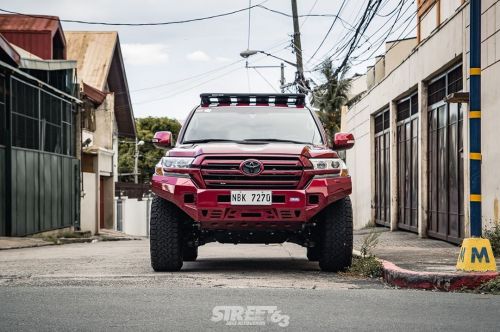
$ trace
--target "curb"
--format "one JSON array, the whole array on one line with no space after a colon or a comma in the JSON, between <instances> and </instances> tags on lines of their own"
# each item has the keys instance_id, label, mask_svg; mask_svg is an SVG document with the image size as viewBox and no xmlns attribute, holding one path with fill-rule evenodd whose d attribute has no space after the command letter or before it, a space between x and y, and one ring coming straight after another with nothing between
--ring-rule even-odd
<instances>
[{"instance_id":1,"label":"curb","mask_svg":"<svg viewBox=\"0 0 500 332\"><path fill-rule=\"evenodd\" d=\"M423 272L419 272L400 268L392 262L381 260L383 267L383 278L388 284L402 288L406 288L430 290L455 291L466 289L474 289L480 286L484 283L499 276L499 272L472 272L468 273L464 272L453 273Z\"/></svg>"},{"instance_id":2,"label":"curb","mask_svg":"<svg viewBox=\"0 0 500 332\"><path fill-rule=\"evenodd\" d=\"M467 289L475 289L484 283L500 276L500 272L460 272L454 273L432 272L421 272L404 269L391 262L377 258L382 263L383 273L383 279L387 284L401 288L447 291L457 291ZM353 250L354 255L361 257L360 251Z\"/></svg>"}]
</instances>

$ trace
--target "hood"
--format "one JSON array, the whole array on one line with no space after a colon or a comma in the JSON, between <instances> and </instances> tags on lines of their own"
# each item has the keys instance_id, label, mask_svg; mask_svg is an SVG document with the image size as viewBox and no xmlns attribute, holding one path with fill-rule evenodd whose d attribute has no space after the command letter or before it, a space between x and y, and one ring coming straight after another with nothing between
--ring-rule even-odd
<instances>
[{"instance_id":1,"label":"hood","mask_svg":"<svg viewBox=\"0 0 500 332\"><path fill-rule=\"evenodd\" d=\"M210 143L181 145L174 148L167 152L167 156L184 157L196 157L200 155L223 155L227 154L238 155L297 155L301 155L309 158L313 157L332 158L337 158L337 153L325 147L300 144L282 143L250 144L242 144L230 142L214 142Z\"/></svg>"}]
</instances>

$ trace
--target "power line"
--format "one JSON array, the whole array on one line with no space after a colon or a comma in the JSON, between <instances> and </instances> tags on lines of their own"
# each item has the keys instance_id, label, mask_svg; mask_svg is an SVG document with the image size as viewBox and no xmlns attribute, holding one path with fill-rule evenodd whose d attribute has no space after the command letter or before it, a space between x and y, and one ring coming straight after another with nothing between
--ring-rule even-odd
<instances>
[{"instance_id":1,"label":"power line","mask_svg":"<svg viewBox=\"0 0 500 332\"><path fill-rule=\"evenodd\" d=\"M308 63L315 57L317 53L321 48L332 30L340 15L347 1L345 0L343 0L343 1L339 9L337 14L334 19L332 23L317 49L313 52L313 54L307 62Z\"/></svg>"},{"instance_id":2,"label":"power line","mask_svg":"<svg viewBox=\"0 0 500 332\"><path fill-rule=\"evenodd\" d=\"M267 2L269 0L265 0L259 4L236 10L219 14L197 18L174 21L161 22L141 23L121 23L101 22L78 20L64 19L60 19L52 17L43 16L37 15L32 15L8 10L0 8L0 11L6 13L41 19L51 20L69 23L73 23L93 25L120 26L158 26L179 24L188 23L207 20L231 15L250 10L259 6Z\"/></svg>"},{"instance_id":3,"label":"power line","mask_svg":"<svg viewBox=\"0 0 500 332\"><path fill-rule=\"evenodd\" d=\"M275 93L279 93L278 92L272 84L256 69L258 68L252 67L259 76L270 86L272 90L274 90Z\"/></svg>"},{"instance_id":4,"label":"power line","mask_svg":"<svg viewBox=\"0 0 500 332\"><path fill-rule=\"evenodd\" d=\"M313 11L317 4L319 0L315 0L315 1L312 6L308 12L308 14L306 15L310 15L312 11ZM300 28L301 29L309 18L310 16L306 16L303 22L301 23Z\"/></svg>"},{"instance_id":5,"label":"power line","mask_svg":"<svg viewBox=\"0 0 500 332\"><path fill-rule=\"evenodd\" d=\"M240 59L231 63L221 66L214 69L191 76L177 80L175 80L156 85L132 90L129 92L140 92L148 90L152 90L168 86L175 85L187 81L214 73L225 69L242 62L246 60ZM268 48L267 51L270 51L289 42L287 40L274 45Z\"/></svg>"}]
</instances>

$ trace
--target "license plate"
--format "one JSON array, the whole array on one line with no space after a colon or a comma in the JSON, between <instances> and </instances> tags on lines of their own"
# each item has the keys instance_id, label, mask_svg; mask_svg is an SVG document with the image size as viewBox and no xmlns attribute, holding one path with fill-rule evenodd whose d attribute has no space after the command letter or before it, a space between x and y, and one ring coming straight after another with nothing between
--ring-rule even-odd
<instances>
[{"instance_id":1,"label":"license plate","mask_svg":"<svg viewBox=\"0 0 500 332\"><path fill-rule=\"evenodd\" d=\"M231 191L231 205L272 205L272 191Z\"/></svg>"}]
</instances>

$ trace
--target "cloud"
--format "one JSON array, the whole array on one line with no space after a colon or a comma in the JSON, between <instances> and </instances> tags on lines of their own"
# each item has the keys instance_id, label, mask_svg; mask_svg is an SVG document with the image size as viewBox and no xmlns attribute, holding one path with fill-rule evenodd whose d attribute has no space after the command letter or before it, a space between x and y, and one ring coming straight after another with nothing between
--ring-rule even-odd
<instances>
[{"instance_id":1,"label":"cloud","mask_svg":"<svg viewBox=\"0 0 500 332\"><path fill-rule=\"evenodd\" d=\"M167 62L169 58L167 51L167 45L159 43L150 43L146 44L136 43L132 43L130 44L122 44L122 50L124 55L124 59L127 64L134 65L154 65L163 64Z\"/></svg>"},{"instance_id":2,"label":"cloud","mask_svg":"<svg viewBox=\"0 0 500 332\"><path fill-rule=\"evenodd\" d=\"M186 56L188 60L200 62L206 62L211 60L210 56L205 53L206 52L200 51L195 51L193 52L186 55L188 56Z\"/></svg>"}]
</instances>

